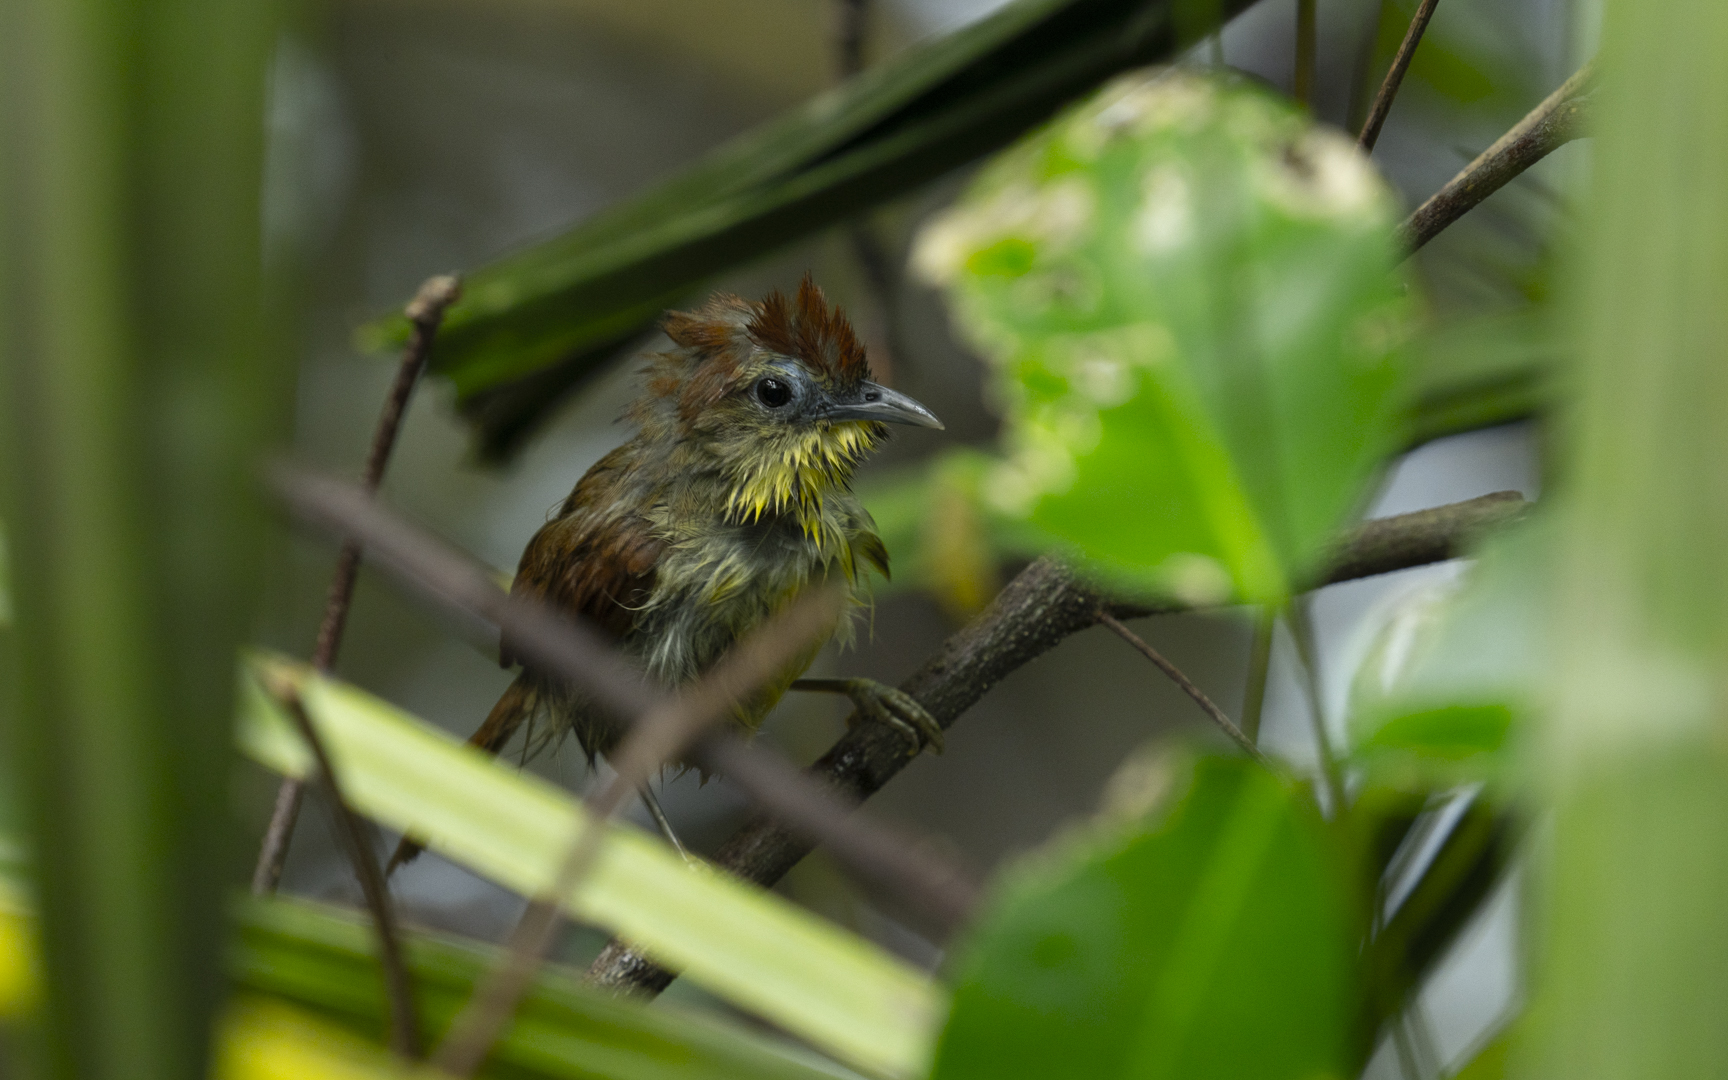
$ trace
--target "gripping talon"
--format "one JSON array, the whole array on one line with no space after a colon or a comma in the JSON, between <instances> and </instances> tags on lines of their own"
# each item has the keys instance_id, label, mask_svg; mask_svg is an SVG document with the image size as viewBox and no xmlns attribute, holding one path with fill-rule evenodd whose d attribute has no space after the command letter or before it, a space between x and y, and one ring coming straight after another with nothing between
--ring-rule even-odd
<instances>
[{"instance_id":1,"label":"gripping talon","mask_svg":"<svg viewBox=\"0 0 1728 1080\"><path fill-rule=\"evenodd\" d=\"M866 720L884 723L905 735L910 745L908 756L914 756L927 746L937 754L944 750L943 732L940 726L922 705L909 695L898 689L867 678L847 678L843 679L801 679L793 682L790 689L844 694L852 701L858 712Z\"/></svg>"}]
</instances>

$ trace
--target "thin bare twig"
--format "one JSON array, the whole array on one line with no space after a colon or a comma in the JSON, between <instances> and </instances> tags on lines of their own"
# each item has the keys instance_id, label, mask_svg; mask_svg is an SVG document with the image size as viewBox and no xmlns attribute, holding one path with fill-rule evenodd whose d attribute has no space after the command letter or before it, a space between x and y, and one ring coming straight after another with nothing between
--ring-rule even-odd
<instances>
[{"instance_id":1,"label":"thin bare twig","mask_svg":"<svg viewBox=\"0 0 1728 1080\"><path fill-rule=\"evenodd\" d=\"M280 466L272 471L272 486L297 515L362 542L380 563L414 588L462 616L480 619L505 632L527 665L581 687L595 703L624 723L658 709L664 699L616 649L588 627L504 592L485 569L381 508L370 494L351 484ZM713 732L697 741L685 756L694 763L728 777L771 816L797 835L820 838L854 872L912 899L951 928L966 917L977 899L976 885L897 832L862 817L819 782L764 749L745 746L735 738ZM903 738L888 725L859 724L886 729L890 738Z\"/></svg>"},{"instance_id":2,"label":"thin bare twig","mask_svg":"<svg viewBox=\"0 0 1728 1080\"><path fill-rule=\"evenodd\" d=\"M460 282L455 276L439 275L425 281L404 311L413 328L374 432L361 483L370 492L378 489L397 437L406 407L425 364L445 310L460 297ZM287 777L281 784L252 878L252 893L266 896L278 887L305 788L301 781ZM332 579L311 662L321 673L333 670L353 596L361 555L361 546L351 542L343 545Z\"/></svg>"},{"instance_id":3,"label":"thin bare twig","mask_svg":"<svg viewBox=\"0 0 1728 1080\"><path fill-rule=\"evenodd\" d=\"M1594 63L1587 63L1417 209L1400 227L1399 236L1404 250L1412 254L1470 210L1559 147L1586 134L1590 100L1588 92L1594 79Z\"/></svg>"},{"instance_id":4,"label":"thin bare twig","mask_svg":"<svg viewBox=\"0 0 1728 1080\"><path fill-rule=\"evenodd\" d=\"M412 986L401 949L400 938L383 873L378 864L367 824L353 811L344 798L328 753L296 689L290 685L270 685L265 688L283 705L313 755L315 781L323 787L332 807L338 829L374 923L389 1009L389 1044L394 1051L409 1061L419 1058L419 1036Z\"/></svg>"},{"instance_id":5,"label":"thin bare twig","mask_svg":"<svg viewBox=\"0 0 1728 1080\"><path fill-rule=\"evenodd\" d=\"M1270 762L1250 738L1189 679L1177 667L1119 620L1100 607L1097 612L1097 619L1148 659L1192 698L1216 725L1251 757L1263 764L1270 766Z\"/></svg>"},{"instance_id":6,"label":"thin bare twig","mask_svg":"<svg viewBox=\"0 0 1728 1080\"><path fill-rule=\"evenodd\" d=\"M1304 106L1312 108L1317 61L1317 0L1297 0L1293 87L1293 98Z\"/></svg>"},{"instance_id":7,"label":"thin bare twig","mask_svg":"<svg viewBox=\"0 0 1728 1080\"><path fill-rule=\"evenodd\" d=\"M1413 18L1378 92L1359 136L1359 144L1366 153L1372 151L1418 45L1437 5L1438 0L1420 0Z\"/></svg>"},{"instance_id":8,"label":"thin bare twig","mask_svg":"<svg viewBox=\"0 0 1728 1080\"><path fill-rule=\"evenodd\" d=\"M1270 606L1265 606L1256 613L1248 667L1248 673L1244 696L1242 732L1257 745L1264 705L1277 612Z\"/></svg>"},{"instance_id":9,"label":"thin bare twig","mask_svg":"<svg viewBox=\"0 0 1728 1080\"><path fill-rule=\"evenodd\" d=\"M550 890L530 904L511 936L506 957L479 985L432 1058L436 1067L454 1076L469 1076L478 1069L531 984L537 966L551 945L562 922L563 907L587 877L601 848L608 822L628 797L636 793L658 767L675 757L706 728L724 717L730 708L769 680L840 615L842 599L837 589L826 588L804 598L747 637L691 688L666 701L634 725L620 749L609 758L616 773L610 784L587 801L587 817L559 867Z\"/></svg>"},{"instance_id":10,"label":"thin bare twig","mask_svg":"<svg viewBox=\"0 0 1728 1080\"><path fill-rule=\"evenodd\" d=\"M1046 555L1013 578L984 611L948 639L900 688L918 700L943 728L950 727L995 684L1073 634L1096 624L1096 611L1103 598L1056 559ZM1341 537L1314 586L1367 577L1457 557L1477 535L1518 518L1528 505L1517 492L1503 492L1447 506L1363 523ZM907 764L904 737L879 725L856 724L809 768L826 786L860 802L876 792ZM712 861L742 878L766 886L774 884L816 846L811 838L786 828L772 817L760 816L745 825L719 848ZM675 975L616 940L603 949L588 973L595 983L621 991L654 994L668 986ZM1111 602L1110 613L1125 619L1175 609Z\"/></svg>"}]
</instances>

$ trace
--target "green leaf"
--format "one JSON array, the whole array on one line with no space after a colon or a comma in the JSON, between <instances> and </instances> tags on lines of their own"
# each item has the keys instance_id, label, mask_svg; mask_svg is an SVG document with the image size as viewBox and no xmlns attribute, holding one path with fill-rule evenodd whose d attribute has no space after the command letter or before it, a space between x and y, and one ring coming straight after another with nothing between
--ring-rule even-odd
<instances>
[{"instance_id":1,"label":"green leaf","mask_svg":"<svg viewBox=\"0 0 1728 1080\"><path fill-rule=\"evenodd\" d=\"M661 1005L650 1007L582 985L578 973L544 964L489 1059L512 1075L613 1080L728 1080L739 1076L767 1080L830 1080L857 1075L790 1045L712 1018ZM375 1038L386 1017L373 933L365 914L301 901L248 899L237 907L239 931L229 962L240 987L306 1007ZM435 1036L444 1031L470 995L477 981L501 962L503 949L434 933L405 934L405 951L423 1024Z\"/></svg>"},{"instance_id":2,"label":"green leaf","mask_svg":"<svg viewBox=\"0 0 1728 1080\"><path fill-rule=\"evenodd\" d=\"M800 108L725 145L665 183L555 238L467 274L463 300L449 311L432 361L451 380L463 405L480 409L491 449L502 448L549 405L548 385L566 388L705 279L906 192L1009 143L1065 103L1128 67L1172 56L1179 42L1172 26L1179 0L1019 0L969 28L912 49ZM406 339L406 321L394 318L368 328L362 338L374 346ZM491 390L554 366L562 371L502 397ZM1214 18L1229 18L1251 0L1218 0L1209 7Z\"/></svg>"},{"instance_id":3,"label":"green leaf","mask_svg":"<svg viewBox=\"0 0 1728 1080\"><path fill-rule=\"evenodd\" d=\"M1169 813L1125 826L1099 827L1033 859L1005 878L956 964L953 1010L939 1045L932 1080L1058 1076L1274 1080L1346 1075L1358 1002L1354 968L1358 930L1340 860L1310 801L1286 781L1243 759L1201 758Z\"/></svg>"},{"instance_id":4,"label":"green leaf","mask_svg":"<svg viewBox=\"0 0 1728 1080\"><path fill-rule=\"evenodd\" d=\"M983 173L959 205L922 232L914 267L947 289L959 328L994 365L1009 459L986 483L985 494L1002 514L1023 520L1118 583L1205 604L1235 598L1275 603L1304 582L1386 456L1404 442L1401 344L1408 332L1410 303L1396 275L1393 196L1353 144L1247 80L1177 69L1126 76L1006 154Z\"/></svg>"},{"instance_id":5,"label":"green leaf","mask_svg":"<svg viewBox=\"0 0 1728 1080\"><path fill-rule=\"evenodd\" d=\"M930 1035L945 1007L941 991L921 973L877 948L768 893L722 874L688 866L664 844L632 828L614 824L589 880L564 902L575 917L620 935L707 989L868 1071L896 1077L920 1074L928 1058ZM282 659L258 658L251 668L264 681L295 684L335 763L346 797L356 809L388 826L426 839L428 847L526 896L548 890L586 815L579 802L544 780L512 770L368 694ZM276 702L248 678L238 740L245 752L267 767L290 775L305 776L311 756Z\"/></svg>"}]
</instances>

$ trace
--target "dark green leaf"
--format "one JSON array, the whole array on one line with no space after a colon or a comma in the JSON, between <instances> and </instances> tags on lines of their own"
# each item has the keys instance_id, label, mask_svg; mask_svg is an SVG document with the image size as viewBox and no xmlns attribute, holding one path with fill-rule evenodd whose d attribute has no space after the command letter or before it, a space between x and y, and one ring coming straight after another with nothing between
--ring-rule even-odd
<instances>
[{"instance_id":1,"label":"dark green leaf","mask_svg":"<svg viewBox=\"0 0 1728 1080\"><path fill-rule=\"evenodd\" d=\"M1274 1080L1346 1075L1358 1006L1355 963L1358 927L1342 865L1310 801L1283 779L1243 759L1200 759L1169 813L1125 826L1102 826L1024 864L1006 878L956 964L954 1008L939 1046L933 1080L1067 1076Z\"/></svg>"}]
</instances>

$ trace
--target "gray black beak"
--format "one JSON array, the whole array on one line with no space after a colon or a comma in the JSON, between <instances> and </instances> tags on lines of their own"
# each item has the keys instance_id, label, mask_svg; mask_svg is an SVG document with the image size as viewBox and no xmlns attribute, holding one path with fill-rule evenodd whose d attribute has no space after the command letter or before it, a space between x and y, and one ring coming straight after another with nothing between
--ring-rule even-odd
<instances>
[{"instance_id":1,"label":"gray black beak","mask_svg":"<svg viewBox=\"0 0 1728 1080\"><path fill-rule=\"evenodd\" d=\"M824 413L825 419L871 421L902 424L942 430L945 426L931 411L911 397L867 380L861 385L853 400L834 402Z\"/></svg>"}]
</instances>

